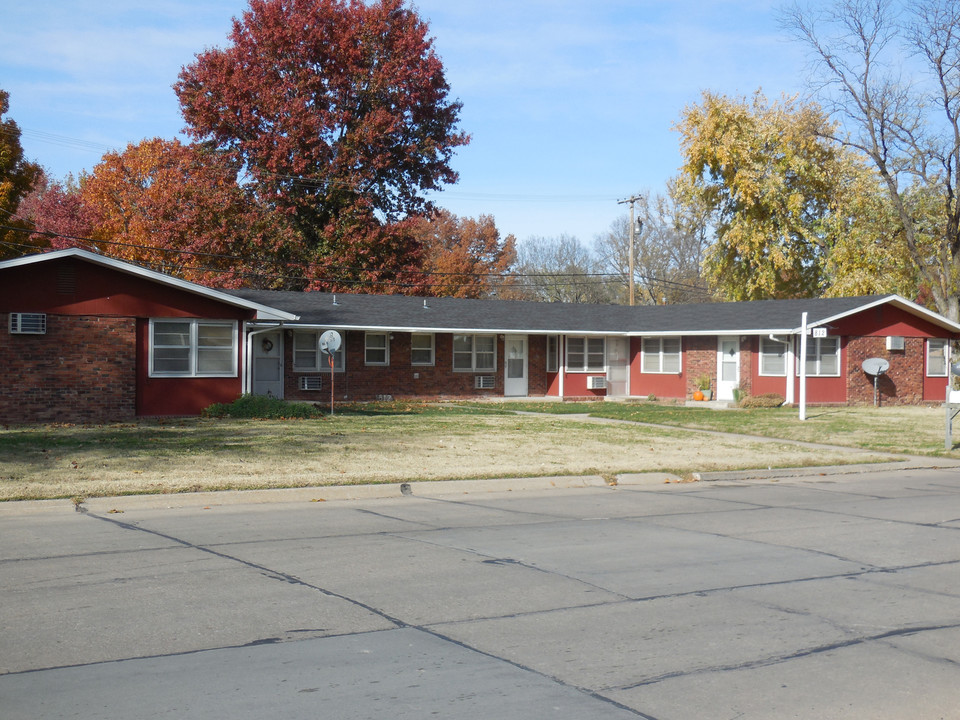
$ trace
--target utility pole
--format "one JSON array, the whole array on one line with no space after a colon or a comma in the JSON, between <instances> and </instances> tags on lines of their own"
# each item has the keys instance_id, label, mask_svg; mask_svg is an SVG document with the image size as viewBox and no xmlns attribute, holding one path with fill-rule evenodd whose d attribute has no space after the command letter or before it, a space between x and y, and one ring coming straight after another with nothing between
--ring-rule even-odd
<instances>
[{"instance_id":1,"label":"utility pole","mask_svg":"<svg viewBox=\"0 0 960 720\"><path fill-rule=\"evenodd\" d=\"M629 272L629 306L635 305L634 258L635 234L634 203L641 198L636 194L627 199L618 201L618 204L630 203L629 236L629 256L628 260Z\"/></svg>"}]
</instances>

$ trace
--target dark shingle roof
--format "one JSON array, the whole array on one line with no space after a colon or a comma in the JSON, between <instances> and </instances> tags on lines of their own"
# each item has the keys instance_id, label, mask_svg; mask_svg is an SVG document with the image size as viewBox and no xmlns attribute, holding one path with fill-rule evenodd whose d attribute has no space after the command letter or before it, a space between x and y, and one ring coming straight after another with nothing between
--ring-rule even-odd
<instances>
[{"instance_id":1,"label":"dark shingle roof","mask_svg":"<svg viewBox=\"0 0 960 720\"><path fill-rule=\"evenodd\" d=\"M794 331L800 326L802 313L807 312L810 326L887 301L910 305L895 295L842 298L807 299L654 306L603 305L447 298L425 298L408 296L338 294L238 289L225 291L238 297L299 315L299 323L329 328L380 328L398 330L544 333L651 334L727 334Z\"/></svg>"}]
</instances>

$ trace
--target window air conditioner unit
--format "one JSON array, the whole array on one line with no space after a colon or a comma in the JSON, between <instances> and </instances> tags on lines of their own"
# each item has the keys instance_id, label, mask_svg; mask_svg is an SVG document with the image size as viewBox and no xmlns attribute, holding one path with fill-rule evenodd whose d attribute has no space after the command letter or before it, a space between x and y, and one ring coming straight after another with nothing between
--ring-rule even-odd
<instances>
[{"instance_id":1,"label":"window air conditioner unit","mask_svg":"<svg viewBox=\"0 0 960 720\"><path fill-rule=\"evenodd\" d=\"M886 336L886 350L893 350L902 351L905 347L905 338L902 336Z\"/></svg>"},{"instance_id":2,"label":"window air conditioner unit","mask_svg":"<svg viewBox=\"0 0 960 720\"><path fill-rule=\"evenodd\" d=\"M589 376L587 380L587 388L591 390L597 390L606 389L607 385L606 378L605 376Z\"/></svg>"},{"instance_id":3,"label":"window air conditioner unit","mask_svg":"<svg viewBox=\"0 0 960 720\"><path fill-rule=\"evenodd\" d=\"M12 334L46 334L46 315L43 313L11 313L9 317L9 332Z\"/></svg>"},{"instance_id":4,"label":"window air conditioner unit","mask_svg":"<svg viewBox=\"0 0 960 720\"><path fill-rule=\"evenodd\" d=\"M495 385L495 380L494 376L475 376L475 389L494 389Z\"/></svg>"},{"instance_id":5,"label":"window air conditioner unit","mask_svg":"<svg viewBox=\"0 0 960 720\"><path fill-rule=\"evenodd\" d=\"M322 376L301 376L299 379L299 389L303 391L320 391L322 388Z\"/></svg>"}]
</instances>

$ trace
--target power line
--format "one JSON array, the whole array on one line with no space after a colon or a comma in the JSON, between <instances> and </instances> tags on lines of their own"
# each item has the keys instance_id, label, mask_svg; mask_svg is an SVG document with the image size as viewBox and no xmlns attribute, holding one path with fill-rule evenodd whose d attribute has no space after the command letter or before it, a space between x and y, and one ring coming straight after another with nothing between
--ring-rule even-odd
<instances>
[{"instance_id":1,"label":"power line","mask_svg":"<svg viewBox=\"0 0 960 720\"><path fill-rule=\"evenodd\" d=\"M569 287L599 286L623 278L622 273L558 272L528 273L487 273L416 270L412 271L398 271L412 276L466 278L478 281L492 279L507 282L511 280L534 280L547 285ZM116 241L104 240L0 224L0 230L41 235L50 238L60 238L84 244L94 252L99 252L98 247L106 245L176 256L186 256L227 261L249 261L245 256L159 247ZM383 279L377 280L348 280L335 277L308 278L301 274L293 275L233 270L228 270L230 274L239 277L278 280L309 281L333 284L368 285L384 285L403 288L418 287L445 287L443 283L402 282ZM707 295L708 291L697 285L652 276L638 275L640 279L650 284L666 285ZM333 267L333 271L360 273L378 271L370 268L340 265ZM222 267L192 266L187 269L197 272L225 272ZM33 245L4 243L27 249L40 249ZM11 218L29 221L7 210ZM158 268L163 268L160 264L142 261Z\"/></svg>"},{"instance_id":2,"label":"power line","mask_svg":"<svg viewBox=\"0 0 960 720\"><path fill-rule=\"evenodd\" d=\"M29 138L37 141L64 147L93 151L104 153L114 149L109 146L97 142L55 134L43 131L17 127L17 130L0 125L0 134L11 136L19 135L21 137Z\"/></svg>"}]
</instances>

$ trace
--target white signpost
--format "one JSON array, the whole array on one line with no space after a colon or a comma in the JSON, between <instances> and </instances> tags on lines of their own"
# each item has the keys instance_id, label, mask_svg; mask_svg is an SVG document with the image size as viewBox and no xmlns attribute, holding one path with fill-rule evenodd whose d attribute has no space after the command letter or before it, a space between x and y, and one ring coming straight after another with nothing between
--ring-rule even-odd
<instances>
[{"instance_id":1,"label":"white signpost","mask_svg":"<svg viewBox=\"0 0 960 720\"><path fill-rule=\"evenodd\" d=\"M948 364L948 381L946 390L945 405L945 449L949 451L953 449L952 431L953 421L960 411L960 391L953 390L953 380L955 375L960 375L960 363Z\"/></svg>"},{"instance_id":2,"label":"white signpost","mask_svg":"<svg viewBox=\"0 0 960 720\"><path fill-rule=\"evenodd\" d=\"M330 369L330 380L331 396L330 415L334 415L334 375L335 353L341 348L342 339L339 333L333 330L328 330L321 334L318 343L320 351L328 356L328 360Z\"/></svg>"},{"instance_id":3,"label":"white signpost","mask_svg":"<svg viewBox=\"0 0 960 720\"><path fill-rule=\"evenodd\" d=\"M806 368L807 338L809 331L807 325L808 313L803 311L801 321L800 351L799 382L799 420L806 421Z\"/></svg>"}]
</instances>

